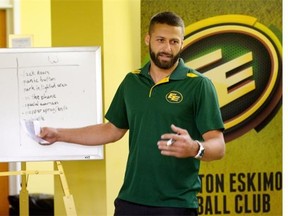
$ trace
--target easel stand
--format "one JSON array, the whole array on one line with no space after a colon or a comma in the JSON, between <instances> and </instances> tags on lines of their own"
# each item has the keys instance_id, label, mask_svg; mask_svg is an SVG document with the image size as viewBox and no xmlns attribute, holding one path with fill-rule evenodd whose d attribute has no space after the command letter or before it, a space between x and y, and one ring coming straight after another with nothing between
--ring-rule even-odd
<instances>
[{"instance_id":1,"label":"easel stand","mask_svg":"<svg viewBox=\"0 0 288 216\"><path fill-rule=\"evenodd\" d=\"M20 215L23 216L28 216L29 214L29 194L27 188L27 184L29 175L34 174L38 175L39 174L48 174L59 175L62 186L63 192L64 192L64 196L63 198L67 216L77 216L76 210L73 197L70 193L67 182L64 172L63 167L60 161L56 161L57 169L59 170L49 171L38 171L26 170L26 162L21 162L21 169L20 171L16 171L0 172L0 176L4 176L21 175L21 188L19 197Z\"/></svg>"}]
</instances>

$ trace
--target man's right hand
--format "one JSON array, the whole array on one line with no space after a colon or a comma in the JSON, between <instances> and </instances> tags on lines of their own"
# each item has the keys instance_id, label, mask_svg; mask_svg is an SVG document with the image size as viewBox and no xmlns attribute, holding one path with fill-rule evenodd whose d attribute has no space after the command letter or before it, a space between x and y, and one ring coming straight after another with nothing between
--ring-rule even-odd
<instances>
[{"instance_id":1,"label":"man's right hand","mask_svg":"<svg viewBox=\"0 0 288 216\"><path fill-rule=\"evenodd\" d=\"M45 145L49 145L55 143L57 140L58 142L58 132L56 128L44 127L42 127L40 131L40 134L38 136L42 139L48 142L46 143L39 143Z\"/></svg>"}]
</instances>

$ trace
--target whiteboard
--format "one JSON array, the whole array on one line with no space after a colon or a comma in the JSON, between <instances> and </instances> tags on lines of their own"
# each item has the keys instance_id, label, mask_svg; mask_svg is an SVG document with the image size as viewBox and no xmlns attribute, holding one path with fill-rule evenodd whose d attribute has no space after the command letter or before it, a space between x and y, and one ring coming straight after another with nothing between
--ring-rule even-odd
<instances>
[{"instance_id":1,"label":"whiteboard","mask_svg":"<svg viewBox=\"0 0 288 216\"><path fill-rule=\"evenodd\" d=\"M35 120L39 121L41 126L46 126L60 128L72 128L85 126L93 124L102 123L103 119L102 110L102 87L101 64L101 47L69 47L59 48L14 48L0 49L0 162L54 161L59 160L90 160L103 158L103 146L85 146L58 142L52 145L41 145L28 136L21 124L22 120Z\"/></svg>"}]
</instances>

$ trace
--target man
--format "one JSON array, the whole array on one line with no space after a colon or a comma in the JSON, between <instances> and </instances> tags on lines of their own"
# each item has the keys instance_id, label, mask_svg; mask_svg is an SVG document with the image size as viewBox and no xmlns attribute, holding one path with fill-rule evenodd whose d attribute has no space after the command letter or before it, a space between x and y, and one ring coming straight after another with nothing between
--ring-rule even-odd
<instances>
[{"instance_id":1,"label":"man","mask_svg":"<svg viewBox=\"0 0 288 216\"><path fill-rule=\"evenodd\" d=\"M179 56L183 47L184 33L184 23L178 15L170 12L165 12L154 15L150 22L149 31L145 39L145 43L149 48L151 61L142 68L127 75L120 85L105 117L110 122L81 128L69 129L42 128L40 136L51 144L58 141L88 145L97 145L115 142L123 137L129 128L129 153L124 182L115 203L115 215L197 215L198 202L196 196L200 189L201 185L198 175L201 160L210 161L220 159L225 155L225 144L222 132L224 128L215 90L210 80L194 70L187 67Z\"/></svg>"}]
</instances>

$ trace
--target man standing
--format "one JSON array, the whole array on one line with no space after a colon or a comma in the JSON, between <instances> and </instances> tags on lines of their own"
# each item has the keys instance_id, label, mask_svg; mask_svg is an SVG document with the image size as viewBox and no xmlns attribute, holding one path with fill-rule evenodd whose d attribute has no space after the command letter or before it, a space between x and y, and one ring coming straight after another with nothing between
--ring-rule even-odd
<instances>
[{"instance_id":1,"label":"man standing","mask_svg":"<svg viewBox=\"0 0 288 216\"><path fill-rule=\"evenodd\" d=\"M201 160L210 161L220 159L225 155L225 142L223 136L224 128L215 89L211 81L206 77L194 70L186 66L180 56L183 47L184 33L184 22L179 16L171 12L164 12L154 15L151 20L148 33L145 38L145 43L149 48L151 60L143 68L127 74L119 87L105 116L108 122L106 123L71 129L42 128L40 136L51 144L58 141L88 145L100 145L118 141L129 129L129 152L124 182L115 201L115 215L197 215L198 202L197 194L200 190L201 185L198 175Z\"/></svg>"}]
</instances>

